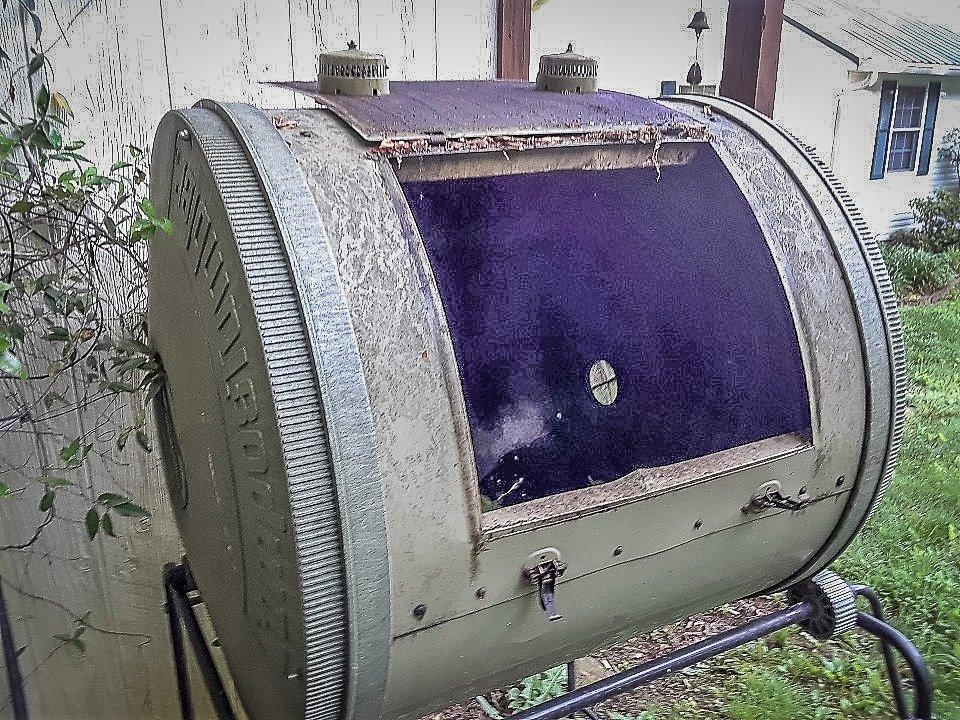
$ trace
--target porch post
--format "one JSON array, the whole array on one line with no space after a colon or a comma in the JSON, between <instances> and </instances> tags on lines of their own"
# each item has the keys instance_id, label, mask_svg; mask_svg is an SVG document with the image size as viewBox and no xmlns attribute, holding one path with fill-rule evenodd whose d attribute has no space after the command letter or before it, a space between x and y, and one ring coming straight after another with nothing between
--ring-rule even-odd
<instances>
[{"instance_id":1,"label":"porch post","mask_svg":"<svg viewBox=\"0 0 960 720\"><path fill-rule=\"evenodd\" d=\"M531 24L532 4L531 0L498 0L497 49L497 79L529 80L529 68L531 48Z\"/></svg>"},{"instance_id":2,"label":"porch post","mask_svg":"<svg viewBox=\"0 0 960 720\"><path fill-rule=\"evenodd\" d=\"M773 114L776 92L784 9L784 0L730 0L727 18L722 77L720 91L721 95L744 103L769 116Z\"/></svg>"}]
</instances>

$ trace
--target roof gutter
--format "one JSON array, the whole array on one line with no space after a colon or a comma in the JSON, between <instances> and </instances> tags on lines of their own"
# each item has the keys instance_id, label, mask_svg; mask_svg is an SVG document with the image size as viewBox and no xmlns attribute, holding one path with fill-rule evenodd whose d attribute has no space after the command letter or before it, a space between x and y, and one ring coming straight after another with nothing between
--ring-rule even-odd
<instances>
[{"instance_id":1,"label":"roof gutter","mask_svg":"<svg viewBox=\"0 0 960 720\"><path fill-rule=\"evenodd\" d=\"M881 62L870 62L868 67L864 69L874 73L897 74L918 75L944 77L955 76L960 77L960 65L903 63L895 61Z\"/></svg>"}]
</instances>

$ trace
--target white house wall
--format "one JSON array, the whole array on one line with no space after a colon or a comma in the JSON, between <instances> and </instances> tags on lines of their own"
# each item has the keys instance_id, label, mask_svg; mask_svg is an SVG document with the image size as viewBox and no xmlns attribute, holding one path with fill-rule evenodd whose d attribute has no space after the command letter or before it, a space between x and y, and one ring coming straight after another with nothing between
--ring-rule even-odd
<instances>
[{"instance_id":1,"label":"white house wall","mask_svg":"<svg viewBox=\"0 0 960 720\"><path fill-rule=\"evenodd\" d=\"M837 153L833 164L858 202L874 232L881 236L912 225L913 217L908 205L911 199L924 196L939 188L955 188L957 184L955 171L950 164L939 159L937 151L946 132L952 128L960 126L960 79L948 78L913 76L882 76L881 81L869 89L853 91L843 96L840 121L837 132ZM933 79L942 80L943 85L936 125L930 173L920 177L915 172L887 172L883 179L869 180L874 149L879 108L881 82L888 78L911 84L925 83Z\"/></svg>"},{"instance_id":2,"label":"white house wall","mask_svg":"<svg viewBox=\"0 0 960 720\"><path fill-rule=\"evenodd\" d=\"M540 55L564 50L568 42L573 42L578 52L598 58L600 65L600 84L602 88L625 91L647 96L659 96L661 80L683 81L695 56L695 35L687 26L700 2L663 2L659 0L634 0L628 3L617 0L547 0L534 6L531 31L531 77L535 77ZM702 34L701 57L705 83L718 83L721 75L727 0L705 0L703 5L712 28Z\"/></svg>"},{"instance_id":3,"label":"white house wall","mask_svg":"<svg viewBox=\"0 0 960 720\"><path fill-rule=\"evenodd\" d=\"M849 59L825 46L797 28L785 23L783 29L780 61L774 119L784 127L816 148L825 160L830 161L832 156L838 100L842 91L849 85L848 72L856 67Z\"/></svg>"},{"instance_id":4,"label":"white house wall","mask_svg":"<svg viewBox=\"0 0 960 720\"><path fill-rule=\"evenodd\" d=\"M831 163L858 203L874 233L882 237L913 224L913 215L909 208L910 200L944 187L957 187L956 173L950 164L939 160L937 150L946 131L960 125L960 79L918 76L882 76L876 84L866 89L856 89L847 73L857 69L853 62L793 26L784 24L775 114L775 120L816 148L824 159ZM914 172L887 173L883 179L870 180L879 110L881 84L886 78L914 84L923 84L935 79L943 81L943 93L938 114L930 174L921 177Z\"/></svg>"},{"instance_id":5,"label":"white house wall","mask_svg":"<svg viewBox=\"0 0 960 720\"><path fill-rule=\"evenodd\" d=\"M494 75L496 0L51 0L37 3L44 20L46 44L55 73L46 80L69 99L77 116L72 135L90 140L86 154L103 167L123 156L128 142L147 148L162 114L172 107L189 106L202 97L249 102L265 107L289 107L300 101L263 81L313 78L319 50L345 48L348 40L358 38L362 47L386 51L394 79L485 78ZM56 507L67 519L50 526L35 545L23 552L0 552L0 571L24 674L32 716L49 720L99 718L166 720L179 716L160 586L162 563L178 559L180 547L155 455L147 455L132 446L124 454L102 458L91 455L78 478L89 493L114 492L128 495L154 512L151 518L118 526L119 539L86 540L81 519L86 510L81 499L66 494ZM1 436L0 459L8 470L23 461L55 463L60 448L96 418L90 414L69 416ZM31 536L41 515L35 509L43 486L10 470L2 479L13 487L23 485L29 490L0 504L0 543L15 543ZM0 44L11 56L23 58L23 37L15 1L0 12ZM90 611L89 622L104 630L87 629L85 657L51 636L73 631L76 618ZM11 708L0 691L0 719L10 716ZM0 417L8 416L9 400L0 397ZM199 718L212 717L212 710L201 701ZM117 294L127 292L118 278ZM22 72L15 85L24 88Z\"/></svg>"}]
</instances>

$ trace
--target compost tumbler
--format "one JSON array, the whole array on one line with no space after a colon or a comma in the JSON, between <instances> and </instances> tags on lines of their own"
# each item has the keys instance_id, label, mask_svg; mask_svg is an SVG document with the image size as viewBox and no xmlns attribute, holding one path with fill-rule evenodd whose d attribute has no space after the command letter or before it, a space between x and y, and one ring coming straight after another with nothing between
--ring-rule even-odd
<instances>
[{"instance_id":1,"label":"compost tumbler","mask_svg":"<svg viewBox=\"0 0 960 720\"><path fill-rule=\"evenodd\" d=\"M811 151L760 114L725 99L679 96L656 101L593 89L596 69L577 61L561 94L516 81L387 82L382 62L351 50L330 64L320 83L287 83L292 92L318 100L310 109L272 110L208 101L164 116L153 147L151 196L175 230L151 241L149 328L169 380L157 409L164 467L184 545L243 703L253 718L364 720L414 718L637 633L738 598L788 587L826 567L851 540L884 494L895 461L903 408L903 348L895 300L879 253L849 197Z\"/></svg>"}]
</instances>

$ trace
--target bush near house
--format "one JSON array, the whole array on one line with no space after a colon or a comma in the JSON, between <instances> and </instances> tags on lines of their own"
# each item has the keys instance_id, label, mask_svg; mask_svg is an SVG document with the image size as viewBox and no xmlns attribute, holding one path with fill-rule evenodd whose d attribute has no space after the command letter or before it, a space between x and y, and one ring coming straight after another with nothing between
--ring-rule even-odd
<instances>
[{"instance_id":1,"label":"bush near house","mask_svg":"<svg viewBox=\"0 0 960 720\"><path fill-rule=\"evenodd\" d=\"M902 297L933 292L946 286L956 278L957 270L947 253L933 253L896 240L892 240L882 248L884 259L897 293Z\"/></svg>"},{"instance_id":2,"label":"bush near house","mask_svg":"<svg viewBox=\"0 0 960 720\"><path fill-rule=\"evenodd\" d=\"M912 200L910 204L917 223L917 228L892 235L882 250L896 290L902 296L930 293L945 287L955 280L960 270L960 198L954 193L944 190L940 190L928 196Z\"/></svg>"}]
</instances>

